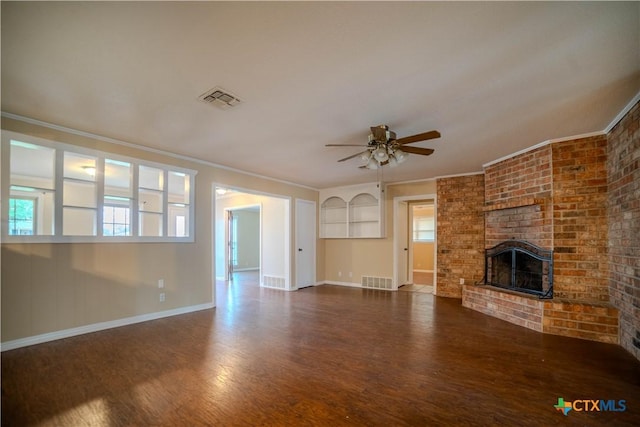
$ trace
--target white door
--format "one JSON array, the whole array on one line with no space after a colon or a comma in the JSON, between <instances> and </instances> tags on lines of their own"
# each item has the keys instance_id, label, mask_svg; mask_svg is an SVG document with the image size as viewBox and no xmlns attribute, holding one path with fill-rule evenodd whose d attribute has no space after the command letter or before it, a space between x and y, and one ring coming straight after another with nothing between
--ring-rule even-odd
<instances>
[{"instance_id":1,"label":"white door","mask_svg":"<svg viewBox=\"0 0 640 427\"><path fill-rule=\"evenodd\" d=\"M315 263L316 255L316 203L311 201L296 199L295 212L295 219L296 225L295 230L296 254L295 258L296 274L296 288L301 288L315 285L316 269Z\"/></svg>"}]
</instances>

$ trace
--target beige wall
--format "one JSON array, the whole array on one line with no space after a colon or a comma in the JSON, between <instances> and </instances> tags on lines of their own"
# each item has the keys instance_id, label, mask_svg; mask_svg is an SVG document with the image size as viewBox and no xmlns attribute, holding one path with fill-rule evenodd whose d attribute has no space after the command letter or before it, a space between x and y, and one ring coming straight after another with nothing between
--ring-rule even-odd
<instances>
[{"instance_id":1,"label":"beige wall","mask_svg":"<svg viewBox=\"0 0 640 427\"><path fill-rule=\"evenodd\" d=\"M6 342L98 323L210 303L213 299L213 241L212 190L214 183L293 198L318 201L317 191L280 182L263 179L238 172L142 150L10 119L2 118L2 128L51 140L77 145L111 153L197 170L195 181L195 242L189 243L6 244L2 244L2 271L1 275L2 297L2 342ZM165 282L166 302L160 303L157 281L162 278ZM317 259L318 271L323 271L323 260L321 256ZM293 243L295 227L293 223L288 237ZM294 261L288 260L294 277ZM291 219L295 218L292 205Z\"/></svg>"},{"instance_id":2,"label":"beige wall","mask_svg":"<svg viewBox=\"0 0 640 427\"><path fill-rule=\"evenodd\" d=\"M393 225L394 221L393 214L393 201L394 197L417 196L436 193L436 180L430 180L415 183L390 185L385 189L385 217L386 237L381 239L324 239L324 273L326 281L357 283L361 283L361 275L393 278Z\"/></svg>"},{"instance_id":3,"label":"beige wall","mask_svg":"<svg viewBox=\"0 0 640 427\"><path fill-rule=\"evenodd\" d=\"M413 270L425 270L432 271L434 268L434 243L430 242L413 242Z\"/></svg>"}]
</instances>

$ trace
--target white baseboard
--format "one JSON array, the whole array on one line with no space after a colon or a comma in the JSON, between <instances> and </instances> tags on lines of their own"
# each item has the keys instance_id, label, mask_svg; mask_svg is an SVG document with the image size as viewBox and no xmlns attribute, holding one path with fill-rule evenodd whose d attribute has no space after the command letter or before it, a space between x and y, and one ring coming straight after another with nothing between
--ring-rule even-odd
<instances>
[{"instance_id":1,"label":"white baseboard","mask_svg":"<svg viewBox=\"0 0 640 427\"><path fill-rule=\"evenodd\" d=\"M148 321L213 308L216 306L212 303L206 303L197 305L141 315L110 321L96 323L78 327L34 336L8 341L0 344L0 351L5 351L56 340L75 336L99 331Z\"/></svg>"},{"instance_id":2,"label":"white baseboard","mask_svg":"<svg viewBox=\"0 0 640 427\"><path fill-rule=\"evenodd\" d=\"M362 288L362 284L360 283L348 282L330 281L326 281L326 280L321 283L332 285L344 286L349 287L353 287Z\"/></svg>"}]
</instances>

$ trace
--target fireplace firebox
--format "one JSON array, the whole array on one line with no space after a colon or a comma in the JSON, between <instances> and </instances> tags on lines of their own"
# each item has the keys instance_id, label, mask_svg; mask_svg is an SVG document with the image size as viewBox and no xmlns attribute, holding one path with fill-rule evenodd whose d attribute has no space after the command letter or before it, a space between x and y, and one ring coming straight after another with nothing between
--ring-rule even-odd
<instances>
[{"instance_id":1,"label":"fireplace firebox","mask_svg":"<svg viewBox=\"0 0 640 427\"><path fill-rule=\"evenodd\" d=\"M553 297L553 251L543 249L529 242L520 240L509 240L485 250L485 284L519 292L536 295L548 299Z\"/></svg>"}]
</instances>

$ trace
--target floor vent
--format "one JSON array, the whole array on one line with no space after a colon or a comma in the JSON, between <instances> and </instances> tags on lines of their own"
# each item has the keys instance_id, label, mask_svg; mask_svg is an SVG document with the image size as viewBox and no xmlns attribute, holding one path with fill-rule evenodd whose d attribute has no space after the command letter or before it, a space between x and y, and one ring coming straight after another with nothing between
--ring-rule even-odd
<instances>
[{"instance_id":1,"label":"floor vent","mask_svg":"<svg viewBox=\"0 0 640 427\"><path fill-rule=\"evenodd\" d=\"M380 289L391 290L393 286L392 278L377 277L369 276L362 276L362 287L370 289Z\"/></svg>"},{"instance_id":2,"label":"floor vent","mask_svg":"<svg viewBox=\"0 0 640 427\"><path fill-rule=\"evenodd\" d=\"M280 289L284 289L286 288L285 283L285 279L282 277L264 275L263 278L263 287L275 288Z\"/></svg>"},{"instance_id":3,"label":"floor vent","mask_svg":"<svg viewBox=\"0 0 640 427\"><path fill-rule=\"evenodd\" d=\"M228 109L237 105L242 102L238 97L223 89L219 87L216 87L201 95L198 99L206 103L211 104L223 109Z\"/></svg>"}]
</instances>

